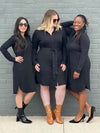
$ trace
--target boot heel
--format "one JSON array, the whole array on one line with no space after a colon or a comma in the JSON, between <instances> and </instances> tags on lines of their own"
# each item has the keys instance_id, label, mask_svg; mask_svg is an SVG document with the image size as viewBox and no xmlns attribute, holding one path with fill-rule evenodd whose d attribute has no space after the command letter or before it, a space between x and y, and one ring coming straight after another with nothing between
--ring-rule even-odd
<instances>
[{"instance_id":1,"label":"boot heel","mask_svg":"<svg viewBox=\"0 0 100 133\"><path fill-rule=\"evenodd\" d=\"M56 118L54 111L52 116L55 121Z\"/></svg>"},{"instance_id":2,"label":"boot heel","mask_svg":"<svg viewBox=\"0 0 100 133\"><path fill-rule=\"evenodd\" d=\"M20 121L17 115L16 122Z\"/></svg>"}]
</instances>

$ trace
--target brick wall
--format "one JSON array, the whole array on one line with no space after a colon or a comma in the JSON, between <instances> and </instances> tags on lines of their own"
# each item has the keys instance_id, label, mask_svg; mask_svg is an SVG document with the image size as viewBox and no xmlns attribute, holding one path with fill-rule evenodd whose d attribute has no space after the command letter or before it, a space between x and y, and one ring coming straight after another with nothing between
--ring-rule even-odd
<instances>
[{"instance_id":1,"label":"brick wall","mask_svg":"<svg viewBox=\"0 0 100 133\"><path fill-rule=\"evenodd\" d=\"M87 99L90 105L95 105L97 109L96 114L96 115L100 115L100 27L99 29L100 21L100 1L98 0L92 1L94 0L85 0L83 1L77 0L29 0L0 0L0 47L13 33L14 25L16 20L19 16L23 16L27 18L28 19L31 26L31 30L30 34L32 35L33 31L39 26L42 20L44 14L46 10L51 9L52 9L56 10L59 14L62 22L70 20L73 20L76 15L81 13L87 16L88 20L90 23L88 29L88 34L90 38L91 44L89 54L91 61L91 77L90 75L91 81L91 91L87 91ZM0 54L0 115L15 115L16 111L14 110L15 102L15 95L13 95L12 78L12 68L13 64L5 59L1 53ZM38 88L38 92L32 100L28 107L26 111L28 115L44 115L45 113L41 100L39 93L39 86ZM78 111L78 102L67 92L64 104L62 111L62 115L75 115ZM52 101L51 99L52 108L56 107L55 106L54 93L55 89L51 88L51 93ZM13 56L14 55L11 48L9 50Z\"/></svg>"}]
</instances>

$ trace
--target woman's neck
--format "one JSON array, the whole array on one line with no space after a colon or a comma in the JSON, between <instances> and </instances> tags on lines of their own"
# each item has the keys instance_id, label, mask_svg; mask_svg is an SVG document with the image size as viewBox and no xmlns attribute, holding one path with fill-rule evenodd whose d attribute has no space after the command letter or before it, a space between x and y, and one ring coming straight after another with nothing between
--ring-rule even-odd
<instances>
[{"instance_id":1,"label":"woman's neck","mask_svg":"<svg viewBox=\"0 0 100 133\"><path fill-rule=\"evenodd\" d=\"M49 33L51 36L54 30L54 27L53 27L47 31L49 32Z\"/></svg>"},{"instance_id":2,"label":"woman's neck","mask_svg":"<svg viewBox=\"0 0 100 133\"><path fill-rule=\"evenodd\" d=\"M75 35L77 35L79 31L77 31L76 30Z\"/></svg>"}]
</instances>

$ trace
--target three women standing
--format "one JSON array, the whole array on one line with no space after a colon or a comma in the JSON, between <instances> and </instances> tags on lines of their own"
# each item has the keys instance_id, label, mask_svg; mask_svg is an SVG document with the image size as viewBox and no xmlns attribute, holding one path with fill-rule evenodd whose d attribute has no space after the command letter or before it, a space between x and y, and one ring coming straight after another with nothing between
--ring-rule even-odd
<instances>
[{"instance_id":1,"label":"three women standing","mask_svg":"<svg viewBox=\"0 0 100 133\"><path fill-rule=\"evenodd\" d=\"M66 89L66 61L67 61L67 65L68 77L67 87L69 91L79 102L79 111L77 115L74 119L69 122L74 123L78 123L85 118L84 111L85 107L87 111L89 116L88 122L93 118L95 111L95 107L91 107L87 102L86 88L90 90L90 61L88 55L89 45L90 41L86 33L86 26L88 23L86 18L82 15L78 15L74 20L74 22L66 22L61 25L65 28L66 33L70 35L66 51L66 39L65 34L60 24L60 20L59 16L57 12L53 10L48 10L45 14L40 27L34 33L32 38L33 48L30 40L29 31L30 27L27 19L22 17L18 18L16 22L14 31L14 35L3 44L0 49L4 56L10 61L14 62L13 71L13 86L14 90L13 91L16 96L16 103L18 110L17 117L17 121L21 120L24 123L31 123L32 121L27 119L24 113L24 110L27 105L35 93L36 89L34 77L34 71L32 61L34 64L37 72L36 74L37 80L40 85L41 98L43 102L47 115L47 121L49 124L53 124L53 119L56 119L56 122L63 123L61 116L61 111L63 103L65 97ZM54 85L56 89L55 94L56 104L56 108L52 113L50 103L50 96L49 87ZM11 46L16 56L14 59L7 50ZM27 93L25 97L23 103L23 93ZM68 56L68 61L66 58L66 52ZM69 27L73 25L74 29ZM32 55L33 52L33 57Z\"/></svg>"},{"instance_id":2,"label":"three women standing","mask_svg":"<svg viewBox=\"0 0 100 133\"><path fill-rule=\"evenodd\" d=\"M65 96L66 90L65 92L66 84L66 61L66 38L63 30L61 26L60 25L60 20L59 16L57 12L53 10L48 10L45 14L41 25L34 33L32 38L33 48L33 57L35 68L37 72L37 80L40 85L40 88L41 98L46 111L47 117L47 121L49 124L53 124L53 118L57 120L55 121L59 123L63 123L63 121L61 119L61 110ZM52 113L50 103L50 95L49 88L50 86L54 86L56 89L55 94L56 104L56 108L53 112L53 116ZM39 47L39 51L38 49Z\"/></svg>"},{"instance_id":3,"label":"three women standing","mask_svg":"<svg viewBox=\"0 0 100 133\"><path fill-rule=\"evenodd\" d=\"M22 121L24 123L31 123L32 121L27 119L24 113L24 110L27 105L32 98L36 91L35 81L34 76L34 71L32 61L32 45L30 39L29 33L30 27L27 19L23 17L19 17L21 18L18 18L15 24L14 35L12 36L2 45L0 49L3 54L8 60L13 62L14 63L13 68L13 93L16 94L16 103L18 111L16 121ZM12 57L10 53L9 53L7 49L10 47L12 47L12 48L14 52L16 57ZM23 100L23 97L24 93L27 93L24 98L24 102Z\"/></svg>"}]
</instances>

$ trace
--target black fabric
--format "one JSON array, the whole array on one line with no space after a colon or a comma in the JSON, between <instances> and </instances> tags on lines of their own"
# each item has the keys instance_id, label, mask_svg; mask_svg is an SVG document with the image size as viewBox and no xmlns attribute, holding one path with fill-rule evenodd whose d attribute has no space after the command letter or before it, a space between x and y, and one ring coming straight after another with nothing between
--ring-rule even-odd
<instances>
[{"instance_id":1,"label":"black fabric","mask_svg":"<svg viewBox=\"0 0 100 133\"><path fill-rule=\"evenodd\" d=\"M21 90L26 93L31 92L37 91L36 90L36 88L34 76L34 70L32 62L32 45L29 37L26 37L27 42L28 46L23 52L19 53L16 52L14 48L15 46L15 37L13 36L7 40L1 47L0 49L4 56L10 61L14 62L13 69L13 93L16 94L18 90L18 88L19 86ZM8 51L7 49L10 47L12 47L13 50L17 58L17 56L22 56L24 60L22 63L15 62L15 58L11 56L11 55Z\"/></svg>"},{"instance_id":2,"label":"black fabric","mask_svg":"<svg viewBox=\"0 0 100 133\"><path fill-rule=\"evenodd\" d=\"M29 104L25 104L23 100L23 111L27 106Z\"/></svg>"},{"instance_id":3,"label":"black fabric","mask_svg":"<svg viewBox=\"0 0 100 133\"><path fill-rule=\"evenodd\" d=\"M75 33L74 29L71 27L69 26L72 26L73 22L74 21L69 21L71 22L66 22L62 23L62 25L64 28L66 32L66 35L69 36L69 40L66 47L67 47L68 58L67 61L67 69L68 73L67 78L68 78L67 83L67 87L68 89L73 91L74 92L80 92L85 89L85 88L90 89L90 60L88 56L88 52L90 44L90 41L86 32L83 32L80 37L80 38L77 42L73 41L73 36L74 38ZM80 77L77 79L73 79L73 74L75 71L79 73L80 73Z\"/></svg>"},{"instance_id":4,"label":"black fabric","mask_svg":"<svg viewBox=\"0 0 100 133\"><path fill-rule=\"evenodd\" d=\"M66 76L65 72L67 71L63 72L60 66L61 64L65 64L66 62L66 37L63 30L62 28L61 30L57 31L55 29L51 36L48 32L47 32L43 30L36 30L33 35L32 39L33 47L33 62L35 66L38 62L40 65L40 72L36 72L37 79L38 83L43 85L54 86L66 84L66 80L65 76Z\"/></svg>"}]
</instances>

